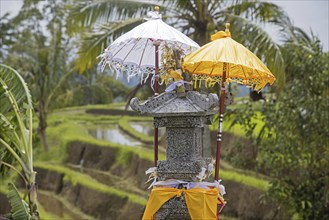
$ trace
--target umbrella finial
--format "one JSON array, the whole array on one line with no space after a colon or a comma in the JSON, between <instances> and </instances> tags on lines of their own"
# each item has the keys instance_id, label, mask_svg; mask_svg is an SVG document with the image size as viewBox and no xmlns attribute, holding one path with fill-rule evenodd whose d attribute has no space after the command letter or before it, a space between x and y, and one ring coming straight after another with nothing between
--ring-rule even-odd
<instances>
[{"instance_id":1,"label":"umbrella finial","mask_svg":"<svg viewBox=\"0 0 329 220\"><path fill-rule=\"evenodd\" d=\"M229 30L230 24L229 22L226 22L225 27L226 25L225 33L224 31L220 31L212 35L211 34L211 39L212 41L223 38L230 37L231 37L231 34Z\"/></svg>"},{"instance_id":2,"label":"umbrella finial","mask_svg":"<svg viewBox=\"0 0 329 220\"><path fill-rule=\"evenodd\" d=\"M231 36L231 34L229 30L230 26L230 23L227 22L225 25L226 29L225 28L225 32L230 38Z\"/></svg>"},{"instance_id":3,"label":"umbrella finial","mask_svg":"<svg viewBox=\"0 0 329 220\"><path fill-rule=\"evenodd\" d=\"M160 8L159 6L155 6L153 11L149 11L147 14L147 16L150 18L143 18L146 20L153 20L162 19L162 17L160 13L159 12Z\"/></svg>"}]
</instances>

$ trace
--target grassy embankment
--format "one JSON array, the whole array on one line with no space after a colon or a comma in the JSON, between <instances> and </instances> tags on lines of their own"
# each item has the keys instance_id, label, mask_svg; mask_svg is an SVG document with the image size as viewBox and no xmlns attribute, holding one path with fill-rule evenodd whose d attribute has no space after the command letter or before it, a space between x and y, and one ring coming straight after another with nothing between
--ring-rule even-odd
<instances>
[{"instance_id":1,"label":"grassy embankment","mask_svg":"<svg viewBox=\"0 0 329 220\"><path fill-rule=\"evenodd\" d=\"M56 162L63 162L66 157L67 146L74 141L78 141L99 146L100 147L109 147L118 149L123 157L126 154L132 153L137 155L143 159L152 160L153 156L153 151L145 146L139 147L133 146L129 146L118 144L112 143L108 141L102 140L98 140L90 135L87 130L91 128L97 124L118 124L118 122L123 116L106 116L90 115L82 113L72 115L68 115L62 112L60 113L55 113L50 116L48 121L49 125L47 132L49 139L49 144L51 147L49 152L45 152L41 151L36 155L38 160L44 160ZM164 158L164 154L160 154L160 158Z\"/></svg>"},{"instance_id":2,"label":"grassy embankment","mask_svg":"<svg viewBox=\"0 0 329 220\"><path fill-rule=\"evenodd\" d=\"M53 162L59 162L64 161L67 145L73 141L79 141L96 145L102 147L112 147L120 150L120 156L117 160L124 160L126 154L131 153L138 155L141 159L145 159L151 161L153 160L153 152L151 149L144 147L137 147L125 146L118 144L114 144L107 141L97 140L93 137L89 135L86 127L91 127L96 124L105 124L118 123L120 127L131 135L144 142L149 142L152 138L134 130L129 124L130 121L152 121L151 117L114 116L92 115L83 113L83 107L76 108L70 108L70 110L82 110L82 112L78 114L68 114L64 111L58 111L49 117L49 126L48 131L49 139L53 141L52 146L61 146L50 149L54 152L40 154L38 158L42 160L48 160L52 158L56 158ZM261 178L258 175L251 172L246 172L232 168L226 168L226 167L221 170L221 179L230 180L249 186L256 188L263 191L267 189L269 182ZM228 130L228 126L230 122L228 117L224 123L224 131L233 133L235 135L244 135L241 126L236 125ZM260 125L256 125L261 127L263 122L256 118L254 120ZM159 156L161 160L165 159L165 155L160 152ZM120 108L120 105L116 105L115 108ZM92 106L88 106L87 109L92 109ZM102 106L97 106L97 108L102 108ZM52 154L51 158L49 158L49 154ZM109 105L104 107L109 107Z\"/></svg>"},{"instance_id":3,"label":"grassy embankment","mask_svg":"<svg viewBox=\"0 0 329 220\"><path fill-rule=\"evenodd\" d=\"M123 104L116 104L114 105L101 105L93 106L75 107L57 110L49 116L48 122L49 126L47 130L50 148L49 152L45 152L40 149L36 149L36 159L35 166L41 168L55 171L64 174L64 179L74 184L79 184L98 191L123 197L128 197L129 201L145 206L146 200L137 196L114 188L98 182L89 176L72 170L64 166L63 163L67 155L67 148L73 141L78 141L102 147L108 147L115 148L119 151L119 155L116 159L118 163L126 163L127 154L135 154L142 159L153 161L153 150L146 147L138 147L126 146L96 139L88 133L88 128L101 124L118 124L122 130L139 140L145 143L151 143L153 138L137 131L130 126L130 121L146 121L151 122L153 118L149 117L115 116L107 115L92 115L84 113L86 109L101 109L108 108L121 109ZM253 187L263 191L270 185L266 180L259 178L259 175L235 169L229 166L224 166L221 170L221 178L225 180L229 180ZM230 118L225 118L224 123L224 131L233 133L234 135L245 136L241 126L236 125L229 129ZM42 215L45 219L53 217L52 215L43 211L41 206ZM260 128L263 122L256 118L255 120ZM164 161L165 155L160 152L159 158ZM217 127L213 126L214 130Z\"/></svg>"},{"instance_id":4,"label":"grassy embankment","mask_svg":"<svg viewBox=\"0 0 329 220\"><path fill-rule=\"evenodd\" d=\"M37 162L36 161L35 166L36 167L48 170L55 171L58 173L64 174L64 181L68 181L74 185L79 184L88 188L108 194L113 195L115 195L122 198L127 197L130 202L138 204L142 206L146 204L146 200L145 199L130 193L128 193L125 191L116 189L107 185L100 183L88 175L68 169L68 168L58 164L54 164L42 162Z\"/></svg>"}]
</instances>

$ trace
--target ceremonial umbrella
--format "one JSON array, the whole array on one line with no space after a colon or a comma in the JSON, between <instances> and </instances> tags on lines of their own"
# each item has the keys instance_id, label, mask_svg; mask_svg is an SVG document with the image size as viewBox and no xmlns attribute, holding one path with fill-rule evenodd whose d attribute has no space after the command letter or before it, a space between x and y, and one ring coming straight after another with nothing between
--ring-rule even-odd
<instances>
[{"instance_id":1,"label":"ceremonial umbrella","mask_svg":"<svg viewBox=\"0 0 329 220\"><path fill-rule=\"evenodd\" d=\"M229 29L229 23L226 23L226 30L218 32L211 36L212 41L184 58L183 68L193 75L194 80L199 81L204 81L209 84L221 83L219 107L219 120L217 140L216 165L215 172L215 180L218 180L220 154L220 150L222 137L222 126L224 110L225 88L225 83L236 82L254 88L254 90L259 91L268 84L273 84L275 78L266 66L262 62L259 58L245 47L232 39Z\"/></svg>"},{"instance_id":2,"label":"ceremonial umbrella","mask_svg":"<svg viewBox=\"0 0 329 220\"><path fill-rule=\"evenodd\" d=\"M154 86L155 95L158 95L158 74L165 72L163 63L159 63L159 57L168 53L168 48L172 51L178 51L183 55L190 53L199 48L199 45L188 37L174 28L163 22L159 13L159 7L155 7L155 11L147 13L150 18L142 24L134 28L130 31L116 39L99 57L101 59L100 64L102 67L102 71L107 65L118 73L116 74L126 74L128 79L128 80L133 77L140 77L141 83L144 82L152 75L151 85ZM158 128L154 128L154 153L155 167L158 159ZM163 62L167 62L164 59Z\"/></svg>"}]
</instances>

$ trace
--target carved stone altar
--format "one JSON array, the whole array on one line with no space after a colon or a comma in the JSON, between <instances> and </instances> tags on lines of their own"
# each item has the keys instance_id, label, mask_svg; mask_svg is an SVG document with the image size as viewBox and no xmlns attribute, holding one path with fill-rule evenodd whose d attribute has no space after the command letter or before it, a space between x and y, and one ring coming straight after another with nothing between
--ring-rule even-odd
<instances>
[{"instance_id":1,"label":"carved stone altar","mask_svg":"<svg viewBox=\"0 0 329 220\"><path fill-rule=\"evenodd\" d=\"M143 114L149 115L154 117L154 127L166 127L166 160L157 162L157 175L159 181L170 179L175 179L194 182L200 180L196 177L203 169L208 169L208 165L211 161L211 158L205 158L203 154L203 127L212 123L212 117L216 112L215 108L218 104L218 97L214 94L203 94L193 91L188 91L185 96L179 95L174 91L171 92L163 93L158 96L153 96L141 104L137 98L132 99L130 105L132 109ZM170 200L161 207L155 216L156 219L190 219L183 195L179 198L174 198Z\"/></svg>"}]
</instances>

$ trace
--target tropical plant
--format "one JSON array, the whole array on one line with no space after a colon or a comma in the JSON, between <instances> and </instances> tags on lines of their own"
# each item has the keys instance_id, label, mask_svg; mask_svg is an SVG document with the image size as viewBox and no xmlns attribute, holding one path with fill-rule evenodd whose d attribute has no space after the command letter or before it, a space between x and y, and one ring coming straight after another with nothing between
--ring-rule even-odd
<instances>
[{"instance_id":1,"label":"tropical plant","mask_svg":"<svg viewBox=\"0 0 329 220\"><path fill-rule=\"evenodd\" d=\"M329 218L328 210L329 206L328 195L329 197L329 172L325 167L329 167L329 150L328 145L329 141L328 137L329 131L328 121L329 67L329 53L324 53L320 46L320 42L314 37L309 37L310 41L307 44L293 45L289 42L284 48L284 53L288 64L285 70L294 76L287 83L286 88L274 106L270 106L264 109L267 131L270 136L263 141L260 153L261 164L271 169L271 176L274 177L269 191L272 196L282 202L292 211L298 213L300 219L325 219Z\"/></svg>"},{"instance_id":2,"label":"tropical plant","mask_svg":"<svg viewBox=\"0 0 329 220\"><path fill-rule=\"evenodd\" d=\"M42 4L42 9L45 13L45 16L28 16L30 14L41 14L39 1L35 1L25 0L21 11L28 14L25 18L19 14L18 16L22 20L16 19L18 24L20 24L20 30L17 34L15 43L10 47L6 62L20 71L25 80L31 85L31 90L36 106L37 114L39 121L38 131L40 135L45 150L48 150L48 146L46 133L47 123L47 117L54 99L65 81L73 72L69 67L68 55L71 41L64 33L65 29L63 18L66 14L65 7L63 1L58 1L50 0ZM41 22L46 20L48 35L39 30L42 30ZM29 14L27 11L33 12Z\"/></svg>"},{"instance_id":3,"label":"tropical plant","mask_svg":"<svg viewBox=\"0 0 329 220\"><path fill-rule=\"evenodd\" d=\"M180 30L202 45L209 41L211 35L217 30L223 30L225 21L231 21L231 32L234 39L246 46L264 60L276 77L278 85L282 88L285 81L284 61L278 44L274 42L273 38L262 28L262 23L269 23L290 31L282 31L285 37L290 36L294 36L294 28L285 12L278 6L269 2L235 0L237 1L203 0L142 1L128 0L119 1L115 0L92 0L94 1L79 2L72 9L68 21L68 29L72 32L77 32L81 33L81 41L80 52L76 62L76 67L82 72L86 69L93 67L97 63L96 56L101 53L108 43L130 29L142 22L142 18L154 5L160 5L161 11L166 22Z\"/></svg>"},{"instance_id":4,"label":"tropical plant","mask_svg":"<svg viewBox=\"0 0 329 220\"><path fill-rule=\"evenodd\" d=\"M115 79L107 74L96 74L96 69L89 69L84 74L80 74L76 72L71 75L62 85L65 88L65 92L58 94L56 98L53 102L53 105L57 108L72 106L86 105L91 104L108 104L113 102L122 102L128 93L129 89L119 81ZM115 97L115 100L112 98Z\"/></svg>"},{"instance_id":5,"label":"tropical plant","mask_svg":"<svg viewBox=\"0 0 329 220\"><path fill-rule=\"evenodd\" d=\"M13 35L12 31L13 29L13 25L10 21L8 12L1 17L0 18L0 62L2 62L7 53L8 45L12 44L13 43L12 39Z\"/></svg>"},{"instance_id":6,"label":"tropical plant","mask_svg":"<svg viewBox=\"0 0 329 220\"><path fill-rule=\"evenodd\" d=\"M0 175L4 176L10 169L15 170L24 181L27 191L29 205L26 207L25 202L20 198L14 185L10 184L10 190L8 196L10 202L12 206L12 211L11 216L15 219L29 219L24 217L30 216L34 219L38 219L37 196L35 178L36 180L36 173L33 168L33 147L32 136L33 126L32 128L33 108L31 94L23 78L19 75L17 71L6 65L0 64L0 149Z\"/></svg>"},{"instance_id":7,"label":"tropical plant","mask_svg":"<svg viewBox=\"0 0 329 220\"><path fill-rule=\"evenodd\" d=\"M257 159L260 170L267 172L272 177L268 196L275 199L293 214L297 213L299 219L329 219L328 210L329 204L328 200L329 192L329 172L323 168L329 166L329 157L328 138L329 128L328 124L329 64L329 54L322 51L320 42L315 36L310 37L299 30L301 34L299 39L295 40L289 39L281 49L286 63L286 71L289 75L285 88L275 102L265 102L261 112L264 125L255 137L255 124L250 123L250 118L243 116L235 117L246 129L248 136L255 139L254 143L257 150ZM243 108L235 112L236 115L243 115L245 111Z\"/></svg>"}]
</instances>

